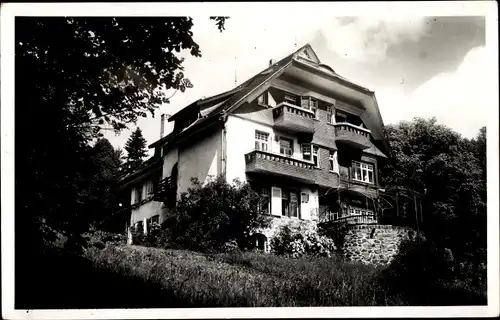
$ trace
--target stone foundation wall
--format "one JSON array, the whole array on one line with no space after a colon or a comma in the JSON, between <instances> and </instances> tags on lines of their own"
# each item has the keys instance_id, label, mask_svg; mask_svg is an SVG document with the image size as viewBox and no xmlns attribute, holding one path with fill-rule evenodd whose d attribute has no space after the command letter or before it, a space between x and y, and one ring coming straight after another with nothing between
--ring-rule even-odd
<instances>
[{"instance_id":1,"label":"stone foundation wall","mask_svg":"<svg viewBox=\"0 0 500 320\"><path fill-rule=\"evenodd\" d=\"M401 243L406 240L412 241L416 241L416 233L414 229L406 227L379 225L363 225L359 226L351 226L346 232L342 249L344 255L347 261L360 262L365 264L383 266L388 265L399 251Z\"/></svg>"}]
</instances>

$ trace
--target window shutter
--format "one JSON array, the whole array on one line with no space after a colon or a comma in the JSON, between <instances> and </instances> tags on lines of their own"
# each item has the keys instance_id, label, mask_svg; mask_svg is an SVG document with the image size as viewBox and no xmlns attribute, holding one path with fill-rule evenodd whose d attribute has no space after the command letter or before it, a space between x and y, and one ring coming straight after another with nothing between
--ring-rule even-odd
<instances>
[{"instance_id":1,"label":"window shutter","mask_svg":"<svg viewBox=\"0 0 500 320\"><path fill-rule=\"evenodd\" d=\"M281 189L277 187L272 187L271 189L272 193L271 210L272 215L282 216L282 208Z\"/></svg>"},{"instance_id":2,"label":"window shutter","mask_svg":"<svg viewBox=\"0 0 500 320\"><path fill-rule=\"evenodd\" d=\"M260 146L260 142L259 141L255 141L255 149L257 150L261 149L258 147Z\"/></svg>"}]
</instances>

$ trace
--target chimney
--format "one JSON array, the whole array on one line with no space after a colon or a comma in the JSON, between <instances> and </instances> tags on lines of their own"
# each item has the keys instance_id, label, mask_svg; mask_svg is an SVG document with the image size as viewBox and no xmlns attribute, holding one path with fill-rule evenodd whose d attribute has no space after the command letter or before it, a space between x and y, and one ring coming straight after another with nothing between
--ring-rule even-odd
<instances>
[{"instance_id":1,"label":"chimney","mask_svg":"<svg viewBox=\"0 0 500 320\"><path fill-rule=\"evenodd\" d=\"M269 66L271 66L276 63L276 60L272 59L270 59L269 62Z\"/></svg>"},{"instance_id":2,"label":"chimney","mask_svg":"<svg viewBox=\"0 0 500 320\"><path fill-rule=\"evenodd\" d=\"M168 114L161 114L160 137L161 138L163 138L165 131L165 123L170 117L170 115Z\"/></svg>"}]
</instances>

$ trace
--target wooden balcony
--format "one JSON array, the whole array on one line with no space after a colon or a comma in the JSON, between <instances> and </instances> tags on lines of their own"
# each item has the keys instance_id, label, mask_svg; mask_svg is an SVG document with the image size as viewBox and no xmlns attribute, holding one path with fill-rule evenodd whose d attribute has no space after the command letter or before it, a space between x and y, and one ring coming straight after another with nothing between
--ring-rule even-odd
<instances>
[{"instance_id":1,"label":"wooden balcony","mask_svg":"<svg viewBox=\"0 0 500 320\"><path fill-rule=\"evenodd\" d=\"M335 228L343 226L362 225L388 225L406 227L410 227L415 228L418 224L416 218L412 216L398 216L385 214L379 215L375 214L355 215L348 215L339 217L335 214L329 212L325 212L320 215L319 222L325 226L329 226Z\"/></svg>"},{"instance_id":2,"label":"wooden balcony","mask_svg":"<svg viewBox=\"0 0 500 320\"><path fill-rule=\"evenodd\" d=\"M349 123L340 123L334 124L335 130L335 141L338 143L342 143L350 146L356 148L364 150L371 146L370 137L371 132L367 129L362 128Z\"/></svg>"},{"instance_id":3,"label":"wooden balcony","mask_svg":"<svg viewBox=\"0 0 500 320\"><path fill-rule=\"evenodd\" d=\"M314 134L314 120L315 116L313 112L299 107L295 105L285 102L280 102L273 110L274 127L279 130L290 132L308 134Z\"/></svg>"},{"instance_id":4,"label":"wooden balcony","mask_svg":"<svg viewBox=\"0 0 500 320\"><path fill-rule=\"evenodd\" d=\"M246 171L248 173L259 173L283 177L295 180L299 182L310 184L315 184L316 170L313 164L307 161L297 159L283 155L257 150L255 150L245 155Z\"/></svg>"}]
</instances>

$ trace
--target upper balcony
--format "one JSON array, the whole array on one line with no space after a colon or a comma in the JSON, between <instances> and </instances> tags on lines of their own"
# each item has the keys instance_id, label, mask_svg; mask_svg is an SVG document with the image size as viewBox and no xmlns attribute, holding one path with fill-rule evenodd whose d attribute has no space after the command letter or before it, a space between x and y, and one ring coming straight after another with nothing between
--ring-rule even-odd
<instances>
[{"instance_id":1,"label":"upper balcony","mask_svg":"<svg viewBox=\"0 0 500 320\"><path fill-rule=\"evenodd\" d=\"M366 149L371 146L370 137L371 131L349 123L345 122L333 124L335 128L335 138L336 142L345 144L355 148L362 149Z\"/></svg>"},{"instance_id":2,"label":"upper balcony","mask_svg":"<svg viewBox=\"0 0 500 320\"><path fill-rule=\"evenodd\" d=\"M259 150L255 150L245 155L246 171L248 173L261 173L288 178L304 183L313 184L315 183L315 165L307 161L297 159L287 156Z\"/></svg>"},{"instance_id":3,"label":"upper balcony","mask_svg":"<svg viewBox=\"0 0 500 320\"><path fill-rule=\"evenodd\" d=\"M310 134L314 134L314 120L315 116L313 111L307 110L287 102L280 102L273 110L274 128L285 131L292 132Z\"/></svg>"},{"instance_id":4,"label":"upper balcony","mask_svg":"<svg viewBox=\"0 0 500 320\"><path fill-rule=\"evenodd\" d=\"M339 179L338 175L330 172L326 172L314 166L312 162L280 154L271 153L266 151L255 150L245 155L246 169L246 173L257 173L266 174L272 176L287 178L301 183L317 185L330 188L335 188L339 186Z\"/></svg>"}]
</instances>

